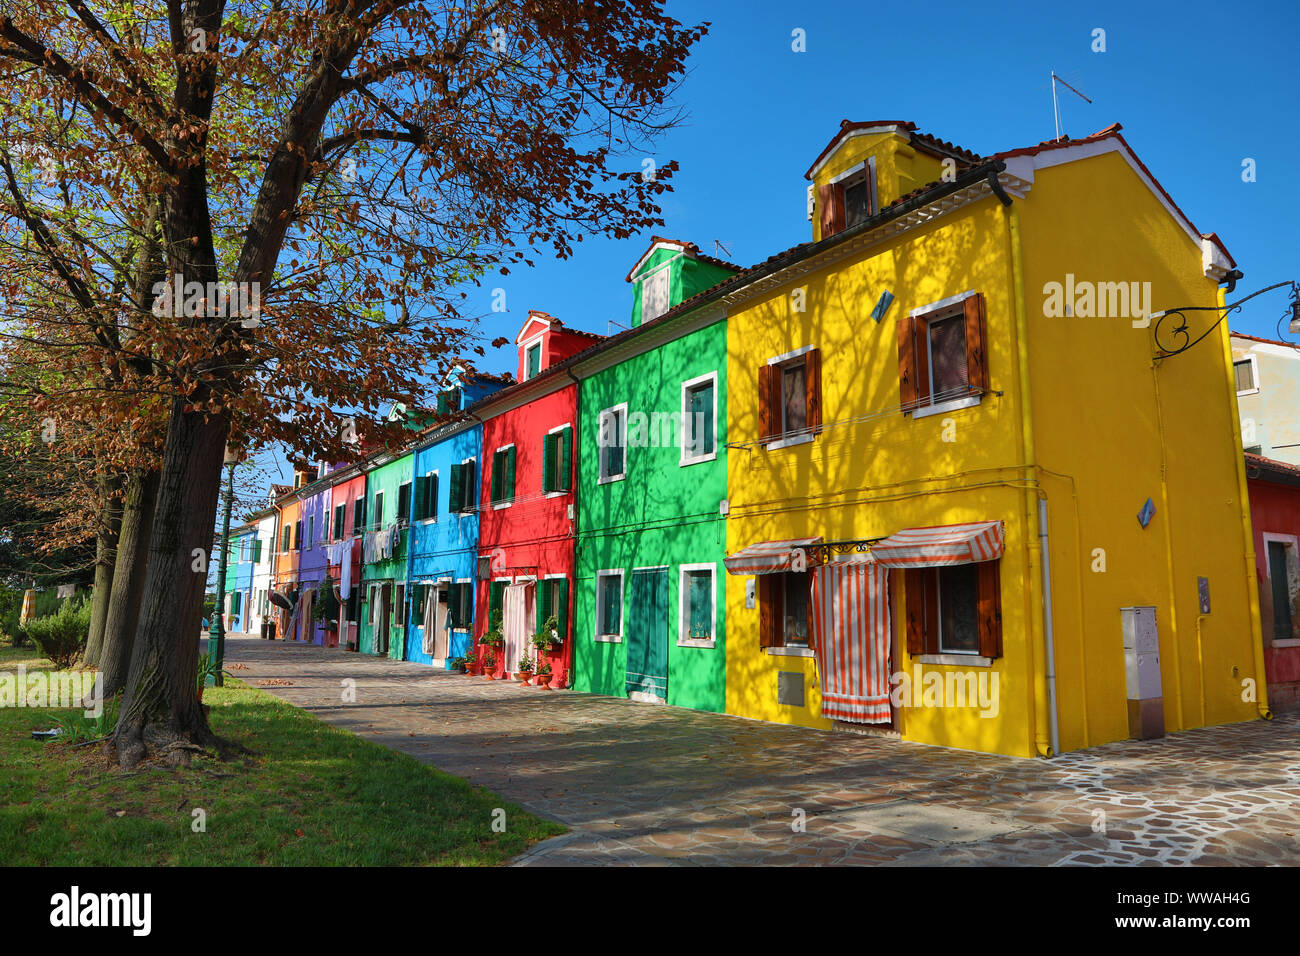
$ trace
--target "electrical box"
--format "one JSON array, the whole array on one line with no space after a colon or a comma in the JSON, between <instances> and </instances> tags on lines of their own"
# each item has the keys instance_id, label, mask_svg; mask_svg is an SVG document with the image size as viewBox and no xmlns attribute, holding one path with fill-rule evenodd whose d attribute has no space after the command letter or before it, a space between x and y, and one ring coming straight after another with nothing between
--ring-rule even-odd
<instances>
[{"instance_id":1,"label":"electrical box","mask_svg":"<svg viewBox=\"0 0 1300 956\"><path fill-rule=\"evenodd\" d=\"M1163 706L1156 608L1149 606L1121 607L1123 649L1124 653L1130 733L1135 739L1147 739L1164 736Z\"/></svg>"}]
</instances>

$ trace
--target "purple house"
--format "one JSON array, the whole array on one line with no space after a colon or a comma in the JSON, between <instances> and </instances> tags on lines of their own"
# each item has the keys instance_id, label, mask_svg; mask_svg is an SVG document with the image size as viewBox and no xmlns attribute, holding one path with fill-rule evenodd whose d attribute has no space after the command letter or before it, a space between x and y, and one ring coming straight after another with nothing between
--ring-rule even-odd
<instances>
[{"instance_id":1,"label":"purple house","mask_svg":"<svg viewBox=\"0 0 1300 956\"><path fill-rule=\"evenodd\" d=\"M329 612L320 613L318 606L322 601L333 603L333 594L325 595L322 585L327 579L328 558L327 547L330 535L329 522L331 513L332 485L331 472L343 466L322 464L317 473L320 477L300 489L301 511L301 543L298 567L298 578L302 596L302 612L305 625L301 632L306 640L318 645L333 645L337 643L337 613L333 613L334 629L329 628Z\"/></svg>"}]
</instances>

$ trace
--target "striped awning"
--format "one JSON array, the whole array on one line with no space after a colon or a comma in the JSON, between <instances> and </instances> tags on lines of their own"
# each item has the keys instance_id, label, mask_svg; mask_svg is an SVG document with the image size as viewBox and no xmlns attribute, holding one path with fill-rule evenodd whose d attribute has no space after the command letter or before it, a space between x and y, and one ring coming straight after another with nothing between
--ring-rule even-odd
<instances>
[{"instance_id":1,"label":"striped awning","mask_svg":"<svg viewBox=\"0 0 1300 956\"><path fill-rule=\"evenodd\" d=\"M729 573L736 575L743 575L777 573L790 570L797 551L819 545L824 541L821 537L810 538L763 542L751 545L724 559L724 563ZM807 564L815 563L807 560Z\"/></svg>"},{"instance_id":2,"label":"striped awning","mask_svg":"<svg viewBox=\"0 0 1300 956\"><path fill-rule=\"evenodd\" d=\"M983 521L963 524L905 529L874 544L871 551L872 558L881 565L892 568L932 567L983 562L1000 558L1004 549L1004 527L1002 521Z\"/></svg>"}]
</instances>

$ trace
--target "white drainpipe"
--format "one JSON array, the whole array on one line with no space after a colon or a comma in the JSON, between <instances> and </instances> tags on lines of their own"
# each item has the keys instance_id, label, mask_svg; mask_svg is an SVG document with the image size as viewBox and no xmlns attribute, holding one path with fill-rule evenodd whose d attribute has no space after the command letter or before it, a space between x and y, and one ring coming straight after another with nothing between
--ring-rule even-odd
<instances>
[{"instance_id":1,"label":"white drainpipe","mask_svg":"<svg viewBox=\"0 0 1300 956\"><path fill-rule=\"evenodd\" d=\"M1055 665L1049 542L1047 519L1047 503L1045 498L1040 498L1038 503L1039 515L1039 531L1042 575L1044 631L1046 654L1045 666L1049 700L1048 705L1050 725L1050 738L1053 755L1060 754Z\"/></svg>"}]
</instances>

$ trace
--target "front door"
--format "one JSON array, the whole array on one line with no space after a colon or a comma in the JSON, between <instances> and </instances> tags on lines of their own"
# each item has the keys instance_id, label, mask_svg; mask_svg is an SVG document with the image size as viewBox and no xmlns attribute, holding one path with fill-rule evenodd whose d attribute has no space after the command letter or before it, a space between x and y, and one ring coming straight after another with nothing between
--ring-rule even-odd
<instances>
[{"instance_id":1,"label":"front door","mask_svg":"<svg viewBox=\"0 0 1300 956\"><path fill-rule=\"evenodd\" d=\"M1273 612L1273 640L1283 640L1292 638L1292 610L1288 576L1286 546L1284 542L1270 541L1268 545L1268 556Z\"/></svg>"},{"instance_id":2,"label":"front door","mask_svg":"<svg viewBox=\"0 0 1300 956\"><path fill-rule=\"evenodd\" d=\"M517 673L520 659L527 656L528 640L533 610L533 587L529 584L511 584L504 589L503 606L504 667L507 673Z\"/></svg>"},{"instance_id":3,"label":"front door","mask_svg":"<svg viewBox=\"0 0 1300 956\"><path fill-rule=\"evenodd\" d=\"M630 698L647 701L665 701L667 694L668 646L668 581L667 568L633 571L627 626L626 690Z\"/></svg>"},{"instance_id":4,"label":"front door","mask_svg":"<svg viewBox=\"0 0 1300 956\"><path fill-rule=\"evenodd\" d=\"M375 632L375 646L374 650L376 655L387 655L389 648L388 642L391 617L392 585L385 584L380 587L379 594L379 613L377 617L377 628Z\"/></svg>"},{"instance_id":5,"label":"front door","mask_svg":"<svg viewBox=\"0 0 1300 956\"><path fill-rule=\"evenodd\" d=\"M446 660L449 652L448 646L449 642L447 629L448 605L448 588L438 588L435 593L437 598L433 603L432 623L433 629L433 650L431 656L436 660Z\"/></svg>"}]
</instances>

